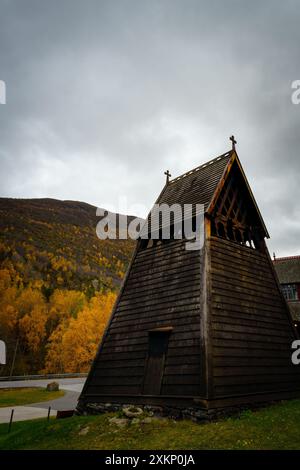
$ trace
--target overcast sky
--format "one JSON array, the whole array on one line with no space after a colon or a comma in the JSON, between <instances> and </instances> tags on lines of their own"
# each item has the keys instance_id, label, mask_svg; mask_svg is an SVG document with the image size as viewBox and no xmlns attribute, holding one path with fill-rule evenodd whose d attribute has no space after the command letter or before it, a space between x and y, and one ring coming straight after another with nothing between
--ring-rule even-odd
<instances>
[{"instance_id":1,"label":"overcast sky","mask_svg":"<svg viewBox=\"0 0 300 470\"><path fill-rule=\"evenodd\" d=\"M272 1L130 0L47 0L0 0L0 79L7 83L7 105L0 105L0 127L1 197L50 197L83 201L102 207L119 208L119 201L126 201L130 212L145 216L164 184L164 170L169 169L174 177L230 149L229 136L234 133L238 141L237 150L271 236L268 247L279 256L300 254L300 126L300 106L291 103L291 82L300 78L300 5L296 0ZM140 203L145 209L132 206Z\"/></svg>"}]
</instances>

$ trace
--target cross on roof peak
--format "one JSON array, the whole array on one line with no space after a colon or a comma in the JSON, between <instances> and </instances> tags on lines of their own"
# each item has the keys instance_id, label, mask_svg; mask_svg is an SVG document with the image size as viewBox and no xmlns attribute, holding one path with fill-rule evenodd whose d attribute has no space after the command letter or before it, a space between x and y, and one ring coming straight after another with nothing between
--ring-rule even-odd
<instances>
[{"instance_id":1,"label":"cross on roof peak","mask_svg":"<svg viewBox=\"0 0 300 470\"><path fill-rule=\"evenodd\" d=\"M237 144L237 140L236 142L235 138L233 134L229 139L232 143L232 150L235 150L235 144Z\"/></svg>"},{"instance_id":2,"label":"cross on roof peak","mask_svg":"<svg viewBox=\"0 0 300 470\"><path fill-rule=\"evenodd\" d=\"M166 176L166 184L170 183L169 182L169 178L173 175L170 174L169 170L165 171L164 173Z\"/></svg>"}]
</instances>

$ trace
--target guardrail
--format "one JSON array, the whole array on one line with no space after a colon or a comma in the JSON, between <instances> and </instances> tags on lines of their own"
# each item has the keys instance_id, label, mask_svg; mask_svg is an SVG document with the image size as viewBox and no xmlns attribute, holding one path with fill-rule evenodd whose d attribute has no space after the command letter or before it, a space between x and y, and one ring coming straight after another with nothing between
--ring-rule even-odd
<instances>
[{"instance_id":1,"label":"guardrail","mask_svg":"<svg viewBox=\"0 0 300 470\"><path fill-rule=\"evenodd\" d=\"M34 380L47 379L72 378L87 377L87 373L65 373L63 374L49 374L41 375L43 374L37 375L33 375L13 376L6 376L0 377L0 381L8 381L29 380Z\"/></svg>"}]
</instances>

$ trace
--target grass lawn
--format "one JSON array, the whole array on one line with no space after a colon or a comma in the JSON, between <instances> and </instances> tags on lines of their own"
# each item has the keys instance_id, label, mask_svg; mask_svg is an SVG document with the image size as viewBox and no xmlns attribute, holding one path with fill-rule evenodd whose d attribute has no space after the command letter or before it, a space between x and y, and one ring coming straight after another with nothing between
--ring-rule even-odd
<instances>
[{"instance_id":1,"label":"grass lawn","mask_svg":"<svg viewBox=\"0 0 300 470\"><path fill-rule=\"evenodd\" d=\"M62 397L64 395L64 391L50 392L43 388L35 387L30 388L16 388L0 389L0 407L6 407L13 406L24 405L46 401L51 400Z\"/></svg>"},{"instance_id":2,"label":"grass lawn","mask_svg":"<svg viewBox=\"0 0 300 470\"><path fill-rule=\"evenodd\" d=\"M188 421L178 421L159 419L153 419L151 423L143 424L130 424L123 428L119 428L114 425L110 425L108 421L113 413L98 416L76 417L60 420L51 419L48 423L45 419L39 420L13 423L11 433L7 434L7 425L0 425L0 449L103 449L107 450L132 449L248 449L300 449L300 399L274 405L256 412L245 411L241 416L207 424L199 424Z\"/></svg>"}]
</instances>

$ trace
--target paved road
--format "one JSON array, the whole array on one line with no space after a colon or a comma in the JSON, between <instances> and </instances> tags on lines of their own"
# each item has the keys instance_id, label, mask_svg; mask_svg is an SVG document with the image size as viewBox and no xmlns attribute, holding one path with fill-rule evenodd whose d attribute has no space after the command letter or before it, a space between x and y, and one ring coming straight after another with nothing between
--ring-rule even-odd
<instances>
[{"instance_id":1,"label":"paved road","mask_svg":"<svg viewBox=\"0 0 300 470\"><path fill-rule=\"evenodd\" d=\"M47 416L48 407L51 406L51 415L55 416L57 410L68 410L75 409L78 398L85 382L85 378L75 378L73 379L51 379L31 380L3 382L0 381L0 388L40 387L45 387L49 382L54 381L58 382L61 389L66 391L64 396L55 400L38 403L22 406L0 408L0 423L4 423L9 422L12 408L15 409L13 421L19 421L39 418Z\"/></svg>"},{"instance_id":2,"label":"paved road","mask_svg":"<svg viewBox=\"0 0 300 470\"><path fill-rule=\"evenodd\" d=\"M49 406L51 406L51 409L58 410L70 410L75 409L79 396L79 392L67 391L63 397L57 399L44 402L36 403L30 405L31 407L40 408L44 408L48 409Z\"/></svg>"},{"instance_id":3,"label":"paved road","mask_svg":"<svg viewBox=\"0 0 300 470\"><path fill-rule=\"evenodd\" d=\"M49 379L29 380L7 381L0 381L0 388L8 388L29 387L45 387L50 382L54 381L59 383L61 389L80 393L82 389L84 383L86 379L84 378L78 378L56 379Z\"/></svg>"},{"instance_id":4,"label":"paved road","mask_svg":"<svg viewBox=\"0 0 300 470\"><path fill-rule=\"evenodd\" d=\"M35 419L40 418L47 418L48 411L43 408L37 408L30 406L19 406L15 407L10 407L0 408L0 423L9 423L11 414L11 410L14 409L13 422L18 421L22 421ZM55 410L51 410L50 415L55 417L57 412Z\"/></svg>"}]
</instances>

